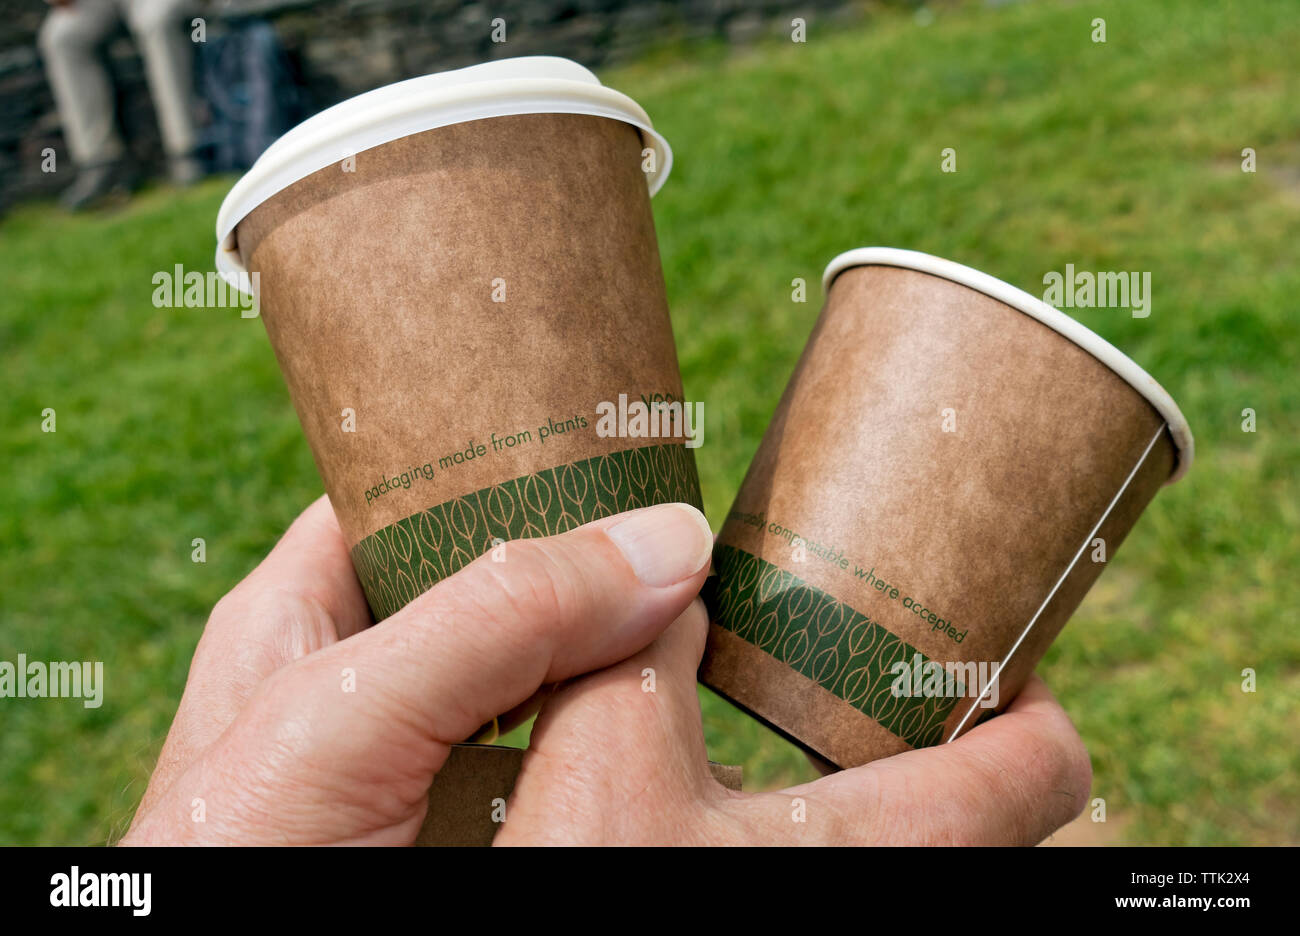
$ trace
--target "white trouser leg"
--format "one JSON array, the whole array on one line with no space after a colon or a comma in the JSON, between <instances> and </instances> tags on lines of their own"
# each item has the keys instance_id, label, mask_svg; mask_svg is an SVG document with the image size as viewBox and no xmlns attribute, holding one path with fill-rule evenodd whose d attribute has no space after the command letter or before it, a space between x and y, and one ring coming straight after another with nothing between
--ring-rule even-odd
<instances>
[{"instance_id":1,"label":"white trouser leg","mask_svg":"<svg viewBox=\"0 0 1300 936\"><path fill-rule=\"evenodd\" d=\"M73 161L80 165L93 165L121 158L125 151L115 123L114 97L107 71L97 49L118 24L118 11L112 0L76 0L73 4L53 8L43 22L38 39L64 132Z\"/></svg>"},{"instance_id":2,"label":"white trouser leg","mask_svg":"<svg viewBox=\"0 0 1300 936\"><path fill-rule=\"evenodd\" d=\"M123 13L139 47L144 63L151 95L158 116L164 149L170 157L188 155L196 145L193 78L193 43L190 37L190 0L120 0Z\"/></svg>"}]
</instances>

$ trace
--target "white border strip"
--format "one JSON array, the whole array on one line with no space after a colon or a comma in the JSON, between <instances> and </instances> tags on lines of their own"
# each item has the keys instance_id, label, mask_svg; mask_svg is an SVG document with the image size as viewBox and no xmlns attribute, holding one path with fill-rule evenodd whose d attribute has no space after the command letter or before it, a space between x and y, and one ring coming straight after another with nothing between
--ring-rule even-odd
<instances>
[{"instance_id":1,"label":"white border strip","mask_svg":"<svg viewBox=\"0 0 1300 936\"><path fill-rule=\"evenodd\" d=\"M979 697L971 705L954 730L953 734L946 743L951 743L959 737L966 723L979 705L999 681L1002 672L1034 627L1062 585L1072 572L1089 545L1129 486L1167 426L1163 423L1152 438L1141 456L1093 528L1085 537L1083 542L1065 570L1053 586L1018 638L999 665L995 674Z\"/></svg>"},{"instance_id":2,"label":"white border strip","mask_svg":"<svg viewBox=\"0 0 1300 936\"><path fill-rule=\"evenodd\" d=\"M859 266L878 265L910 269L944 278L976 290L1027 314L1056 331L1101 361L1146 398L1167 423L1178 453L1176 463L1168 483L1177 482L1186 472L1193 460L1194 442L1189 425L1173 398L1140 366L1112 344L1066 314L1026 292L994 277L969 267L921 252L895 248L869 247L847 251L834 258L827 266L822 279L823 290L828 292L835 277L847 269Z\"/></svg>"}]
</instances>

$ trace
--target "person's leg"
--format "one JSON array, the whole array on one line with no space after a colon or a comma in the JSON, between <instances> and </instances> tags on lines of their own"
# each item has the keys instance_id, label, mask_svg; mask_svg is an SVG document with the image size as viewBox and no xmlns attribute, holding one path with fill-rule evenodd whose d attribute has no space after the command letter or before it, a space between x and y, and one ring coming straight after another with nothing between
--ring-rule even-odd
<instances>
[{"instance_id":1,"label":"person's leg","mask_svg":"<svg viewBox=\"0 0 1300 936\"><path fill-rule=\"evenodd\" d=\"M48 14L40 29L38 41L72 160L80 167L98 167L122 159L124 148L114 120L114 98L107 71L98 54L98 48L118 23L118 14L112 0L77 0L72 4L56 6Z\"/></svg>"},{"instance_id":2,"label":"person's leg","mask_svg":"<svg viewBox=\"0 0 1300 936\"><path fill-rule=\"evenodd\" d=\"M149 87L159 121L164 149L169 159L171 175L177 182L191 182L202 172L193 152L197 142L194 108L193 69L193 43L190 36L191 0L122 0L128 24L138 43L145 65Z\"/></svg>"}]
</instances>

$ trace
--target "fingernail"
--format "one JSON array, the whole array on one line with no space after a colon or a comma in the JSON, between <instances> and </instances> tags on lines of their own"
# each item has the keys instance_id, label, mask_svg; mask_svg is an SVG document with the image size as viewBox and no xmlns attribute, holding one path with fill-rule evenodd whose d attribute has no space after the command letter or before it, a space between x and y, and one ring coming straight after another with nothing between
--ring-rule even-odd
<instances>
[{"instance_id":1,"label":"fingernail","mask_svg":"<svg viewBox=\"0 0 1300 936\"><path fill-rule=\"evenodd\" d=\"M654 587L663 587L677 583L699 571L710 558L713 540L711 531L703 513L689 505L677 503L656 506L636 511L607 529L606 533L619 549L637 576L644 584Z\"/></svg>"}]
</instances>

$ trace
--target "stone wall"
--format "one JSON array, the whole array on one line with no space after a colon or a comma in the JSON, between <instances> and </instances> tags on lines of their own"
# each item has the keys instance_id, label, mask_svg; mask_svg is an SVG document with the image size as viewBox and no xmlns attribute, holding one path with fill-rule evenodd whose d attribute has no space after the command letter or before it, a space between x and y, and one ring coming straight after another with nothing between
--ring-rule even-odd
<instances>
[{"instance_id":1,"label":"stone wall","mask_svg":"<svg viewBox=\"0 0 1300 936\"><path fill-rule=\"evenodd\" d=\"M304 86L308 109L316 110L349 96L395 80L497 58L531 54L561 54L593 67L629 59L659 44L719 40L742 44L768 34L788 34L792 17L803 17L812 30L861 15L862 4L840 0L684 0L677 2L610 0L495 0L489 3L462 3L437 0L215 0L197 5L211 38L233 17L250 14L272 21ZM47 7L37 0L0 0L0 210L17 199L48 194L66 185L71 175L55 109L36 48L36 34ZM118 89L118 115L135 159L151 172L161 165L161 150L140 60L125 30L107 43L104 52ZM59 172L42 173L41 152L48 146L56 150ZM506 42L493 42L493 19L505 20Z\"/></svg>"}]
</instances>

